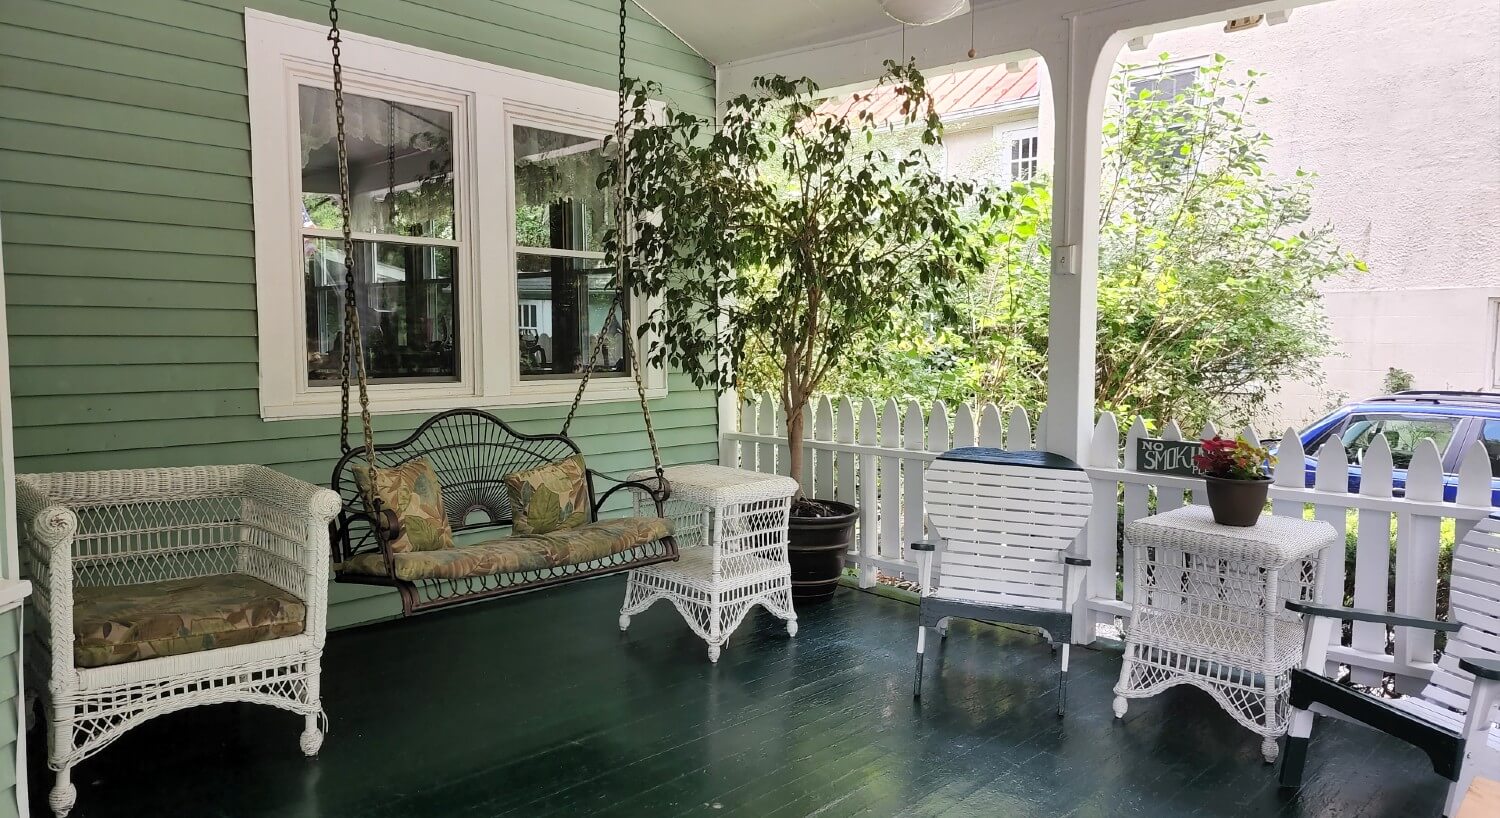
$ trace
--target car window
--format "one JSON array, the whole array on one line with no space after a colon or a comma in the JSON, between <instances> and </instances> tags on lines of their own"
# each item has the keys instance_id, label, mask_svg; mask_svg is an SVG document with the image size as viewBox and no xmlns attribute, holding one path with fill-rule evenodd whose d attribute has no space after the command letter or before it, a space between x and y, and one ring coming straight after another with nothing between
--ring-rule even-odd
<instances>
[{"instance_id":1,"label":"car window","mask_svg":"<svg viewBox=\"0 0 1500 818\"><path fill-rule=\"evenodd\" d=\"M1353 415L1346 426L1341 439L1351 463L1362 463L1366 451L1378 436L1383 436L1391 448L1394 468L1408 469L1418 444L1423 439L1433 439L1440 455L1445 452L1457 428L1457 419L1425 416L1379 415Z\"/></svg>"},{"instance_id":2,"label":"car window","mask_svg":"<svg viewBox=\"0 0 1500 818\"><path fill-rule=\"evenodd\" d=\"M1481 430L1481 441L1487 451L1490 460L1492 476L1500 476L1500 420L1486 420Z\"/></svg>"}]
</instances>

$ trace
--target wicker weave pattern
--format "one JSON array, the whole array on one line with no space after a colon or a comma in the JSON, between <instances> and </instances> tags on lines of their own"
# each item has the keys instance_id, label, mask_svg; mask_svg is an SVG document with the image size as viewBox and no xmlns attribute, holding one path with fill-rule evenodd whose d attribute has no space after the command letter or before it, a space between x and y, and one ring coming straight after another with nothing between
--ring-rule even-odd
<instances>
[{"instance_id":1,"label":"wicker weave pattern","mask_svg":"<svg viewBox=\"0 0 1500 818\"><path fill-rule=\"evenodd\" d=\"M76 799L70 769L146 719L198 705L237 701L267 704L305 716L300 742L304 754L315 755L323 739L319 676L327 620L328 524L341 508L337 494L257 465L21 475L17 480L17 506L23 544L35 584L36 646L27 656L33 690L45 687L49 720L49 765L58 775L48 801L58 817L66 814ZM227 573L245 573L295 595L307 605L306 627L301 635L252 644L96 668L73 667L73 605L75 588L211 576Z\"/></svg>"},{"instance_id":2,"label":"wicker weave pattern","mask_svg":"<svg viewBox=\"0 0 1500 818\"><path fill-rule=\"evenodd\" d=\"M668 467L665 471L672 488L672 498L665 506L666 516L674 522L680 560L631 570L620 618L621 630L627 629L631 618L661 599L669 600L696 634L707 642L709 659L716 662L729 638L756 604L787 621L788 634L796 635L797 623L792 601L787 546L789 511L797 483L787 478L710 465ZM637 491L637 514L647 514L648 497ZM654 478L654 472L639 472L630 479Z\"/></svg>"},{"instance_id":3,"label":"wicker weave pattern","mask_svg":"<svg viewBox=\"0 0 1500 818\"><path fill-rule=\"evenodd\" d=\"M1128 523L1125 538L1136 551L1135 602L1113 709L1118 717L1126 712L1128 698L1150 697L1173 685L1189 684L1207 691L1240 724L1263 737L1262 751L1269 763L1278 755L1275 739L1285 733L1288 721L1289 671L1301 661L1304 632L1300 618L1284 609L1285 600L1310 601L1316 599L1317 566L1323 550L1340 542L1331 525L1268 515L1252 528L1238 529L1215 525L1207 507L1191 506Z\"/></svg>"}]
</instances>

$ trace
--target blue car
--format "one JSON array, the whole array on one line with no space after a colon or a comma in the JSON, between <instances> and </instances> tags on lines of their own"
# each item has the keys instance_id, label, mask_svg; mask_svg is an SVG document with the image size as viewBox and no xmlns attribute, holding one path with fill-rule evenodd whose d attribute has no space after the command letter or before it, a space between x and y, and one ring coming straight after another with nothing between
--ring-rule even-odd
<instances>
[{"instance_id":1,"label":"blue car","mask_svg":"<svg viewBox=\"0 0 1500 818\"><path fill-rule=\"evenodd\" d=\"M1455 501L1459 461L1477 439L1489 453L1492 475L1500 475L1500 394L1451 391L1408 391L1346 405L1307 427L1300 435L1305 453L1305 485L1314 486L1317 464L1316 452L1324 443L1337 437L1342 442L1349 456L1349 492L1359 491L1362 456L1378 435L1385 437L1392 450L1395 493L1403 494L1407 470L1419 441L1432 438L1443 458L1445 501ZM1492 479L1492 504L1500 508L1500 478Z\"/></svg>"}]
</instances>

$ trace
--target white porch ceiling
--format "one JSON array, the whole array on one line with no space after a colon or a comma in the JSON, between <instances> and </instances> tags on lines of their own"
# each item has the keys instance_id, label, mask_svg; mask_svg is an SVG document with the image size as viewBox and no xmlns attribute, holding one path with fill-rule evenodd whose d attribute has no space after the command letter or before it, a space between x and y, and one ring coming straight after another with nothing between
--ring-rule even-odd
<instances>
[{"instance_id":1,"label":"white porch ceiling","mask_svg":"<svg viewBox=\"0 0 1500 818\"><path fill-rule=\"evenodd\" d=\"M879 0L637 0L638 4L713 64L717 65L890 29L899 25L882 12Z\"/></svg>"}]
</instances>

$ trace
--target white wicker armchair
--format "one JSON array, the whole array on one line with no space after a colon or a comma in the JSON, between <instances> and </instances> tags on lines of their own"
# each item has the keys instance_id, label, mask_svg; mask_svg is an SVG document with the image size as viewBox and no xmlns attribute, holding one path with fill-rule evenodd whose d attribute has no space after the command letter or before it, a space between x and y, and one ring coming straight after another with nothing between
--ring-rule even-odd
<instances>
[{"instance_id":1,"label":"white wicker armchair","mask_svg":"<svg viewBox=\"0 0 1500 818\"><path fill-rule=\"evenodd\" d=\"M305 716L300 749L313 756L321 746L320 659L326 632L329 523L341 507L337 494L257 465L21 475L17 481L18 519L35 589L36 645L27 658L32 691L45 690L50 767L58 773L48 804L63 817L77 799L70 769L148 718L199 705L238 701L272 705ZM108 641L116 609L102 607L105 637L88 648L75 631L75 607L130 599L162 602L153 612L176 616L174 594L208 596L226 582L249 586L296 612L279 622L281 631L232 632L188 632L187 646L171 632L152 642L132 642L129 656Z\"/></svg>"}]
</instances>

